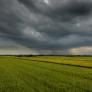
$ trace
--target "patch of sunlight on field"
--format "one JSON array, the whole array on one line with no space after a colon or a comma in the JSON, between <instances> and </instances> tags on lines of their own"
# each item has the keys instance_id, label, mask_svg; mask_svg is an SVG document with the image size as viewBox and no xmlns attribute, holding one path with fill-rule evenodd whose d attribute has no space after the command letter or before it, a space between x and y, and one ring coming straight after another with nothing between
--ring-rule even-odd
<instances>
[{"instance_id":1,"label":"patch of sunlight on field","mask_svg":"<svg viewBox=\"0 0 92 92\"><path fill-rule=\"evenodd\" d=\"M32 57L29 59L34 60L46 61L51 62L60 63L67 64L76 65L88 67L92 67L92 57L69 57L61 56L63 57L59 56L35 56L37 57Z\"/></svg>"}]
</instances>

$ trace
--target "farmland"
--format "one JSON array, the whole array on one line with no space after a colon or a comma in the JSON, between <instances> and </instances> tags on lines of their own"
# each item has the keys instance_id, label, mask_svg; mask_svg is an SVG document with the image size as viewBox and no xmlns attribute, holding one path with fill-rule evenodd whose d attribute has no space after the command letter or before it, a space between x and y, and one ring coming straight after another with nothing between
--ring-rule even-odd
<instances>
[{"instance_id":1,"label":"farmland","mask_svg":"<svg viewBox=\"0 0 92 92\"><path fill-rule=\"evenodd\" d=\"M92 92L92 57L77 57L53 56L37 56L27 57L7 56L0 56L0 92Z\"/></svg>"}]
</instances>

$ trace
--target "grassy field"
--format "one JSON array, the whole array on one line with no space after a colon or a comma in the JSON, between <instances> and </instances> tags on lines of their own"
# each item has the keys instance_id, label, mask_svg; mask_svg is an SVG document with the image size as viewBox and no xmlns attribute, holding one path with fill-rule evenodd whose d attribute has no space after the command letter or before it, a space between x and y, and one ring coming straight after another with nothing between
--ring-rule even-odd
<instances>
[{"instance_id":1,"label":"grassy field","mask_svg":"<svg viewBox=\"0 0 92 92\"><path fill-rule=\"evenodd\" d=\"M0 59L0 92L92 92L92 57L69 57L51 56L46 56L28 57L24 57L6 56L1 56Z\"/></svg>"}]
</instances>

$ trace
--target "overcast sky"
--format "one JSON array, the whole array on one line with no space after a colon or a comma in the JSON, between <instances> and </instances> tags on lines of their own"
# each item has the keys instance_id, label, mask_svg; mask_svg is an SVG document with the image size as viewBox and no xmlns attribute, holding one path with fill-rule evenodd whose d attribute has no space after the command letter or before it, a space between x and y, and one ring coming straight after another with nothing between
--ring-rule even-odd
<instances>
[{"instance_id":1,"label":"overcast sky","mask_svg":"<svg viewBox=\"0 0 92 92\"><path fill-rule=\"evenodd\" d=\"M0 54L12 54L16 53L27 54L31 53L34 54L85 54L89 55L88 54L92 55L92 0L0 0Z\"/></svg>"}]
</instances>

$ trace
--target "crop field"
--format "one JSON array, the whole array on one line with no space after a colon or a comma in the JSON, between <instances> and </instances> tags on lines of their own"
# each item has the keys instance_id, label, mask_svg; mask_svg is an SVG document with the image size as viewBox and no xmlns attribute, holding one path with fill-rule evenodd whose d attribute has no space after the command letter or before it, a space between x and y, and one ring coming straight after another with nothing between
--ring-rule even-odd
<instances>
[{"instance_id":1,"label":"crop field","mask_svg":"<svg viewBox=\"0 0 92 92\"><path fill-rule=\"evenodd\" d=\"M92 92L92 57L74 57L56 56L35 56L29 57L21 56L23 57L15 56L0 56L0 92Z\"/></svg>"}]
</instances>

